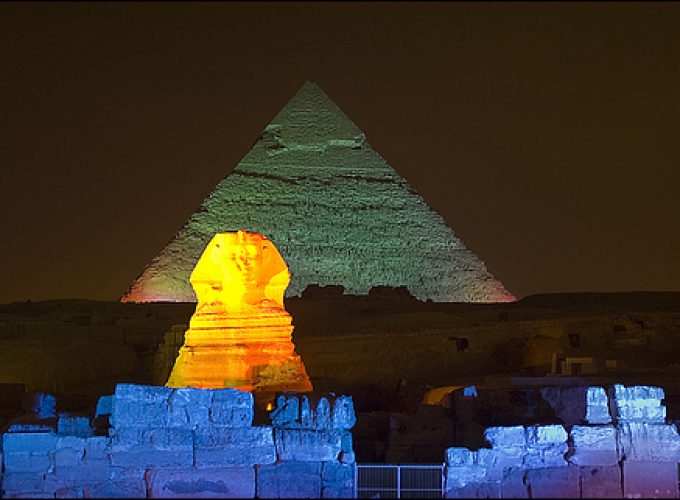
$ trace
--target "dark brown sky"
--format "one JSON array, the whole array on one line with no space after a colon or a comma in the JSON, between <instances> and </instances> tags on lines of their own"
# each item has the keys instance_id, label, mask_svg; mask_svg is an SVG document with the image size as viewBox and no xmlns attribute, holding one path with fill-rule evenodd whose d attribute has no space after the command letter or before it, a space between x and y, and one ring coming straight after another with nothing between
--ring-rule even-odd
<instances>
[{"instance_id":1,"label":"dark brown sky","mask_svg":"<svg viewBox=\"0 0 680 500\"><path fill-rule=\"evenodd\" d=\"M680 3L602 3L466 4L462 3L146 4L14 4L2 3L0 15L0 302L74 297L116 299L218 182L234 168L264 127L306 80L315 80L366 134L371 145L410 183L516 296L549 291L680 290Z\"/></svg>"}]
</instances>

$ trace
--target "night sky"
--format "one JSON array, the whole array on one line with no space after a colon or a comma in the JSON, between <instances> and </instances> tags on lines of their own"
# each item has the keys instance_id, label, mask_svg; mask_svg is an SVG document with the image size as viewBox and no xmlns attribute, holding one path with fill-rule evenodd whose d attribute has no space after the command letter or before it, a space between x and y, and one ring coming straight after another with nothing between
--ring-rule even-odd
<instances>
[{"instance_id":1,"label":"night sky","mask_svg":"<svg viewBox=\"0 0 680 500\"><path fill-rule=\"evenodd\" d=\"M462 240L515 295L565 291L680 290L680 3L499 3L313 3L21 4L1 3L0 12L0 302L62 298L117 299L221 179L232 171L273 117L306 80L314 80L365 133L370 144L439 212Z\"/></svg>"}]
</instances>

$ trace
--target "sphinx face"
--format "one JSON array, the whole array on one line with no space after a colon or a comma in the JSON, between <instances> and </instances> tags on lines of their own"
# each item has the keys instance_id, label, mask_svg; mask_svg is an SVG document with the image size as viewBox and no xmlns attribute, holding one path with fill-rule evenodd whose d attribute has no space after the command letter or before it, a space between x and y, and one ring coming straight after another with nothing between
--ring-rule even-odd
<instances>
[{"instance_id":1,"label":"sphinx face","mask_svg":"<svg viewBox=\"0 0 680 500\"><path fill-rule=\"evenodd\" d=\"M273 244L260 234L243 231L232 233L221 233L214 236L199 260L190 278L198 300L197 311L201 311L215 313L220 310L225 314L242 312L260 307L283 307L283 294L289 282L290 278L287 266Z\"/></svg>"}]
</instances>

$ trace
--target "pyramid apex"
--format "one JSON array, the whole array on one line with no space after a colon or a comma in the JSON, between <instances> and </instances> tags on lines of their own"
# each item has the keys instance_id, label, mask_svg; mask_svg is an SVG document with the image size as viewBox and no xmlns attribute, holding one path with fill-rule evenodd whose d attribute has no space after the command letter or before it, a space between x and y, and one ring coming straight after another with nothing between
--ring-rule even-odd
<instances>
[{"instance_id":1,"label":"pyramid apex","mask_svg":"<svg viewBox=\"0 0 680 500\"><path fill-rule=\"evenodd\" d=\"M290 147L297 145L326 144L330 141L354 141L364 134L324 91L314 81L306 81L282 109L267 126L267 130L275 130L282 143Z\"/></svg>"}]
</instances>

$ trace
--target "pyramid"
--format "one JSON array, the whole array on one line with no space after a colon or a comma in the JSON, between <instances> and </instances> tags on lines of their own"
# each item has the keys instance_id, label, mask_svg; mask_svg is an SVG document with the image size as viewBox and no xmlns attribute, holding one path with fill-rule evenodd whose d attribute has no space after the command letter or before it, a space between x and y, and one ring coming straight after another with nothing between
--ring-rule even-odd
<instances>
[{"instance_id":1,"label":"pyramid","mask_svg":"<svg viewBox=\"0 0 680 500\"><path fill-rule=\"evenodd\" d=\"M316 84L308 81L266 127L258 140L233 171L219 183L167 245L153 259L121 298L123 302L197 301L188 279L203 251L216 233L244 230L263 234L275 244L291 271L291 281L285 296L299 296L308 285L342 285L349 294L367 294L374 285L406 286L417 299L439 302L502 302L516 300L489 272L482 261L465 247L446 223L368 143L363 132L344 114Z\"/></svg>"}]
</instances>

